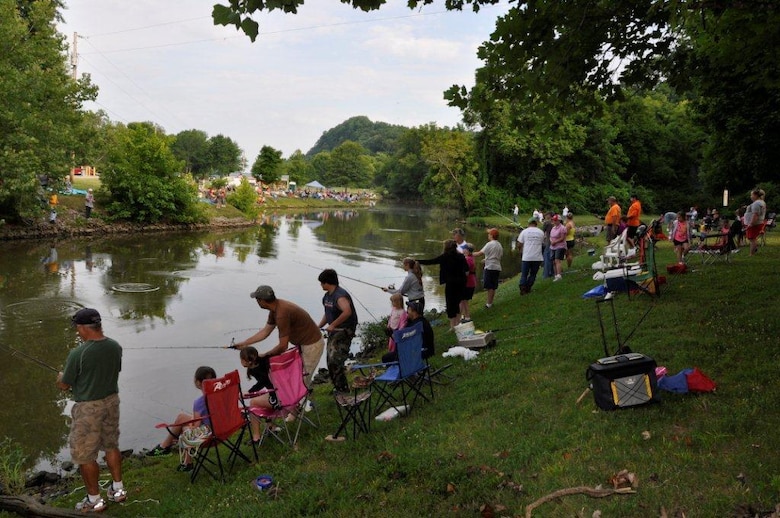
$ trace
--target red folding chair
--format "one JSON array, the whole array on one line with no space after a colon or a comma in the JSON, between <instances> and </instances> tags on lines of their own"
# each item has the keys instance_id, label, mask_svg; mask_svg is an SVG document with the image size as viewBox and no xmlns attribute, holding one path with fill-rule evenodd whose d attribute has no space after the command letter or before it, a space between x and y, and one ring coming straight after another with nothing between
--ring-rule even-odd
<instances>
[{"instance_id":1,"label":"red folding chair","mask_svg":"<svg viewBox=\"0 0 780 518\"><path fill-rule=\"evenodd\" d=\"M214 479L224 483L226 470L232 468L239 457L251 464L251 459L239 450L245 435L249 430L249 424L241 396L239 371L235 370L219 378L204 380L202 386L208 415L200 417L197 421L207 418L210 422L211 434L196 443L188 444L193 463L193 469L191 473L191 482L194 482L201 470L208 472ZM220 447L227 449L228 455L223 463ZM255 461L258 457L254 449Z\"/></svg>"}]
</instances>

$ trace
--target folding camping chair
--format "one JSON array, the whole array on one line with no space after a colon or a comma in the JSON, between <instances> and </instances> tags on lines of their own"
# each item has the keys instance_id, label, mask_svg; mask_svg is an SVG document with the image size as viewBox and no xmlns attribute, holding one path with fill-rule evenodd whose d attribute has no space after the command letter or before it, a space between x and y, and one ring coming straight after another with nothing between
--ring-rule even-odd
<instances>
[{"instance_id":1,"label":"folding camping chair","mask_svg":"<svg viewBox=\"0 0 780 518\"><path fill-rule=\"evenodd\" d=\"M648 233L639 238L640 256L643 267L641 272L637 274L628 274L627 279L628 283L641 292L654 297L660 297L660 285L655 258L655 234Z\"/></svg>"},{"instance_id":2,"label":"folding camping chair","mask_svg":"<svg viewBox=\"0 0 780 518\"><path fill-rule=\"evenodd\" d=\"M202 470L208 472L214 479L224 483L226 469L232 469L239 456L248 463L252 462L240 449L244 435L249 430L249 422L246 416L241 397L240 379L237 369L219 378L204 380L202 386L208 414L192 421L180 424L185 425L201 421L206 417L210 422L210 434L206 433L190 439L180 436L180 448L188 448L193 462L193 468L190 478L193 483ZM229 452L227 459L223 462L220 452L220 446L226 447ZM158 428L170 428L171 424L158 424ZM257 451L253 447L256 462L258 460ZM237 432L239 437L233 439Z\"/></svg>"},{"instance_id":3,"label":"folding camping chair","mask_svg":"<svg viewBox=\"0 0 780 518\"><path fill-rule=\"evenodd\" d=\"M350 430L354 441L360 432L368 433L370 429L372 387L376 372L372 368L368 374L355 377L352 383L351 391L346 393L335 393L334 397L340 418L340 423L335 433L330 436L337 441L341 434L349 435Z\"/></svg>"},{"instance_id":4,"label":"folding camping chair","mask_svg":"<svg viewBox=\"0 0 780 518\"><path fill-rule=\"evenodd\" d=\"M737 231L733 225L728 233L700 233L698 245L687 253L697 255L701 258L702 264L711 264L718 261L729 262L732 253L738 249L735 243Z\"/></svg>"},{"instance_id":5,"label":"folding camping chair","mask_svg":"<svg viewBox=\"0 0 780 518\"><path fill-rule=\"evenodd\" d=\"M354 365L352 370L358 370L362 372L372 369L386 368L385 372L375 377L373 383L378 395L378 402L375 408L380 411L385 404L398 409L402 413L409 414L420 396L427 401L433 400L433 384L431 380L429 368L422 358L422 323L418 323L412 326L395 331L393 336L398 354L398 362L361 365ZM429 386L430 398L423 393L425 385Z\"/></svg>"},{"instance_id":6,"label":"folding camping chair","mask_svg":"<svg viewBox=\"0 0 780 518\"><path fill-rule=\"evenodd\" d=\"M303 362L299 348L293 347L280 354L270 358L270 368L269 377L275 389L261 391L249 394L244 394L244 398L249 398L274 391L281 407L277 409L272 409L260 407L247 407L251 418L255 418L271 424L275 421L279 421L281 425L278 429L274 426L266 426L260 439L260 445L270 435L283 444L295 445L299 436L303 422L316 428L319 426L319 416L315 407L317 422L307 416L305 411L309 400L310 391L304 381ZM297 423L292 434L289 426L291 419L287 419L288 416L295 416L293 422ZM283 430L285 436L281 435Z\"/></svg>"}]
</instances>

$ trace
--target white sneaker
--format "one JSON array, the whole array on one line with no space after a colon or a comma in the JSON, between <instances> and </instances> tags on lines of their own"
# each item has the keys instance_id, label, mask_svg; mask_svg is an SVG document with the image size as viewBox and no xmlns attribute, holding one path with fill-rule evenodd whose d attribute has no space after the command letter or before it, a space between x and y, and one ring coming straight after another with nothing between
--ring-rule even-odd
<instances>
[{"instance_id":1,"label":"white sneaker","mask_svg":"<svg viewBox=\"0 0 780 518\"><path fill-rule=\"evenodd\" d=\"M553 282L554 282L558 281L562 279L562 275L555 275L554 280L553 278Z\"/></svg>"},{"instance_id":2,"label":"white sneaker","mask_svg":"<svg viewBox=\"0 0 780 518\"><path fill-rule=\"evenodd\" d=\"M115 502L119 503L125 501L127 497L127 492L125 488L119 489L114 489L112 484L107 491L107 497L109 501Z\"/></svg>"},{"instance_id":3,"label":"white sneaker","mask_svg":"<svg viewBox=\"0 0 780 518\"><path fill-rule=\"evenodd\" d=\"M103 498L99 498L95 503L91 502L88 496L85 496L84 499L76 504L75 509L82 512L101 512L105 510L106 504Z\"/></svg>"}]
</instances>

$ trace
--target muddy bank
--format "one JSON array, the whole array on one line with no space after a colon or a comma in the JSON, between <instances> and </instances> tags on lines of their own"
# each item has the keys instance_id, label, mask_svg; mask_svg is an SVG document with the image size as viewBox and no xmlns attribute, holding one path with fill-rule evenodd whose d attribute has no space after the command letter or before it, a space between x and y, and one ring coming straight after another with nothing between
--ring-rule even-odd
<instances>
[{"instance_id":1,"label":"muddy bank","mask_svg":"<svg viewBox=\"0 0 780 518\"><path fill-rule=\"evenodd\" d=\"M141 224L125 222L108 222L98 217L85 219L82 212L69 209L60 209L56 222L52 223L45 219L38 220L28 225L20 225L0 224L0 241L5 241L27 239L47 239L73 237L85 237L118 234L205 230L226 228L237 228L253 226L255 222L240 218L233 218L217 217L205 224Z\"/></svg>"}]
</instances>

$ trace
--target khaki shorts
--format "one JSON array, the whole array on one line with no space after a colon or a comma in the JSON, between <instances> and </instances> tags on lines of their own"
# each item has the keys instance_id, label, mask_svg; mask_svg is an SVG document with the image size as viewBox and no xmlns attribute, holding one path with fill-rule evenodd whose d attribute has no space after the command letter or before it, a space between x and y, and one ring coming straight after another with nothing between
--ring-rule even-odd
<instances>
[{"instance_id":1,"label":"khaki shorts","mask_svg":"<svg viewBox=\"0 0 780 518\"><path fill-rule=\"evenodd\" d=\"M117 393L100 400L79 402L75 404L72 410L72 420L69 438L70 451L73 462L80 465L96 461L100 450L104 451L118 449L119 431L119 397Z\"/></svg>"},{"instance_id":2,"label":"khaki shorts","mask_svg":"<svg viewBox=\"0 0 780 518\"><path fill-rule=\"evenodd\" d=\"M304 369L304 379L307 387L311 388L311 381L322 356L325 345L323 337L320 340L312 344L304 345L300 347Z\"/></svg>"}]
</instances>

